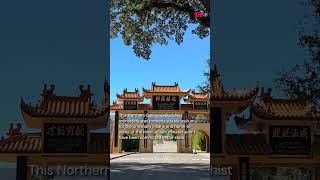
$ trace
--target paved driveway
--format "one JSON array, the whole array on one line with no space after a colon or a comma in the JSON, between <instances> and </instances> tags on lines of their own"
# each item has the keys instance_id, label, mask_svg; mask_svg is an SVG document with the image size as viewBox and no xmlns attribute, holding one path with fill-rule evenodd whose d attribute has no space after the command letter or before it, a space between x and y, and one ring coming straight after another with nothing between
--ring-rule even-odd
<instances>
[{"instance_id":1,"label":"paved driveway","mask_svg":"<svg viewBox=\"0 0 320 180\"><path fill-rule=\"evenodd\" d=\"M137 153L121 157L111 160L111 180L209 180L210 178L209 164L210 164L209 154L207 153L190 154L184 153Z\"/></svg>"}]
</instances>

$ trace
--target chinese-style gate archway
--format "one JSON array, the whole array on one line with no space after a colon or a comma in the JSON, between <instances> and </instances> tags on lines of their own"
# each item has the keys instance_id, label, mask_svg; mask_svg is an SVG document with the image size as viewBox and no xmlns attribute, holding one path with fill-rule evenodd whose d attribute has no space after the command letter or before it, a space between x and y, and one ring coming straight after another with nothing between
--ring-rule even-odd
<instances>
[{"instance_id":1,"label":"chinese-style gate archway","mask_svg":"<svg viewBox=\"0 0 320 180\"><path fill-rule=\"evenodd\" d=\"M305 178L318 180L320 177L320 158L319 153L320 137L318 133L319 129L318 123L320 119L320 112L297 100L285 99L274 99L271 94L271 88L266 91L261 87L261 94L256 102L256 97L258 93L258 85L243 91L232 90L228 91L224 89L217 70L216 65L210 72L211 79L210 116L211 121L210 128L210 135L211 139L210 146L210 159L212 170L216 167L232 167L232 180L245 180L254 179L252 172L256 169L262 170L269 169L274 169L273 176L277 175L277 168L307 168L311 169L310 174L304 174ZM226 122L233 117L238 128L245 132L241 134L225 134ZM248 118L238 115L246 110L250 113ZM268 177L272 176L269 173Z\"/></svg>"},{"instance_id":2,"label":"chinese-style gate archway","mask_svg":"<svg viewBox=\"0 0 320 180\"><path fill-rule=\"evenodd\" d=\"M175 115L179 115L183 118L178 119L174 124L175 127L179 126L180 128L171 128L175 131L181 131L183 138L177 140L177 152L186 153L192 152L192 132L203 132L206 136L206 150L209 151L209 128L210 128L208 119L209 115L209 95L204 92L197 92L189 90L180 90L178 83L171 85L157 85L153 82L150 89L143 89L142 96L136 88L135 91L129 92L126 88L121 94L117 94L117 98L120 103L113 102L110 107L110 111L115 113L115 120L114 124L111 124L111 153L117 153L122 152L122 136L121 131L129 131L133 132L137 130L131 126L140 127L150 127L148 128L142 128L141 133L144 137L139 139L139 152L153 152L153 138L143 138L147 136L145 132L155 132L163 125L174 127L172 123L156 122L150 119L152 115L166 115L170 114ZM131 115L141 115L143 122L131 123L129 128L118 128L129 124L120 120L123 115ZM150 101L152 103L143 103L145 99ZM183 99L185 103L181 103Z\"/></svg>"},{"instance_id":3,"label":"chinese-style gate archway","mask_svg":"<svg viewBox=\"0 0 320 180\"><path fill-rule=\"evenodd\" d=\"M41 130L36 133L22 133L20 124L15 128L11 125L6 137L2 137L0 141L0 162L17 163L17 179L22 180L31 179L31 165L38 165L43 167L60 165L75 166L110 166L109 155L109 142L110 138L109 133L92 133L93 130L104 128L107 126L109 113L107 106L99 107L93 102L91 90L89 84L86 89L81 84L79 96L57 96L55 93L55 86L51 85L49 89L46 84L42 92L39 104L32 105L21 99L21 110L23 118L27 127ZM105 82L105 104L108 104L109 94L109 86Z\"/></svg>"}]
</instances>

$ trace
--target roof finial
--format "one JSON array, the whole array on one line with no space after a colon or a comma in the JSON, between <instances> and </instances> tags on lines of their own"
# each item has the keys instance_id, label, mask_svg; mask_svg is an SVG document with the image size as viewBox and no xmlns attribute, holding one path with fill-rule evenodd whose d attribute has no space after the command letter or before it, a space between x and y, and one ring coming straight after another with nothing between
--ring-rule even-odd
<instances>
[{"instance_id":1,"label":"roof finial","mask_svg":"<svg viewBox=\"0 0 320 180\"><path fill-rule=\"evenodd\" d=\"M84 87L85 86L81 84L80 86L79 84L79 89L82 93Z\"/></svg>"},{"instance_id":2,"label":"roof finial","mask_svg":"<svg viewBox=\"0 0 320 180\"><path fill-rule=\"evenodd\" d=\"M17 128L19 132L20 132L22 125L19 123L17 123Z\"/></svg>"},{"instance_id":3,"label":"roof finial","mask_svg":"<svg viewBox=\"0 0 320 180\"><path fill-rule=\"evenodd\" d=\"M52 84L49 86L51 87L51 91L54 92L55 88L55 86L56 85Z\"/></svg>"},{"instance_id":4,"label":"roof finial","mask_svg":"<svg viewBox=\"0 0 320 180\"><path fill-rule=\"evenodd\" d=\"M267 91L268 95L271 97L272 88L268 88Z\"/></svg>"},{"instance_id":5,"label":"roof finial","mask_svg":"<svg viewBox=\"0 0 320 180\"><path fill-rule=\"evenodd\" d=\"M261 95L260 96L262 101L268 101L272 99L271 95L272 89L270 88L267 89L267 92L264 91L264 87L261 87Z\"/></svg>"}]
</instances>

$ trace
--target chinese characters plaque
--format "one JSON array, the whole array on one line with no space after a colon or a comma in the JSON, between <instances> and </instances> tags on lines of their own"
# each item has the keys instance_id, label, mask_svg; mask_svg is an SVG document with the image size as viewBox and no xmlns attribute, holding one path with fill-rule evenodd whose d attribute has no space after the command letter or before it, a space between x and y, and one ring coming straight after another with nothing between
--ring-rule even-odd
<instances>
[{"instance_id":1,"label":"chinese characters plaque","mask_svg":"<svg viewBox=\"0 0 320 180\"><path fill-rule=\"evenodd\" d=\"M311 142L310 131L310 127L306 126L271 126L269 130L270 144L275 154L309 154L311 151Z\"/></svg>"},{"instance_id":2,"label":"chinese characters plaque","mask_svg":"<svg viewBox=\"0 0 320 180\"><path fill-rule=\"evenodd\" d=\"M137 101L124 101L124 110L137 110Z\"/></svg>"},{"instance_id":3,"label":"chinese characters plaque","mask_svg":"<svg viewBox=\"0 0 320 180\"><path fill-rule=\"evenodd\" d=\"M179 110L179 104L180 99L179 96L164 96L161 95L157 96L153 96L153 110Z\"/></svg>"},{"instance_id":4,"label":"chinese characters plaque","mask_svg":"<svg viewBox=\"0 0 320 180\"><path fill-rule=\"evenodd\" d=\"M87 153L87 125L85 124L73 124L51 123L45 123L44 126L44 139L43 152L46 153Z\"/></svg>"},{"instance_id":5,"label":"chinese characters plaque","mask_svg":"<svg viewBox=\"0 0 320 180\"><path fill-rule=\"evenodd\" d=\"M205 101L196 101L195 100L194 105L195 110L206 111L208 106L207 107L207 102Z\"/></svg>"}]
</instances>

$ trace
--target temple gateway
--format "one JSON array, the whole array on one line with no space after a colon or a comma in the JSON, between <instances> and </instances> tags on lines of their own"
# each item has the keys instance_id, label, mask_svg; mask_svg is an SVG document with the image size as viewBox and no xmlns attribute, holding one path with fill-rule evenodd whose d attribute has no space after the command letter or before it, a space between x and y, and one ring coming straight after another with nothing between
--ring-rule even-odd
<instances>
[{"instance_id":1,"label":"temple gateway","mask_svg":"<svg viewBox=\"0 0 320 180\"><path fill-rule=\"evenodd\" d=\"M320 180L320 164L319 147L320 143L319 128L320 112L305 104L295 99L277 99L272 96L271 89L264 90L262 87L260 96L258 96L258 85L243 91L232 90L232 91L225 90L219 76L216 65L211 72L211 80L210 117L211 121L210 126L210 136L212 140L210 144L210 156L212 170L211 174L217 174L217 168L224 167L232 167L232 175L229 179L236 180L263 179L275 179L273 177L283 180L295 179L300 180ZM226 124L230 119L234 119L238 128L245 132L241 134L225 134ZM244 112L248 112L248 117L238 115Z\"/></svg>"},{"instance_id":2,"label":"temple gateway","mask_svg":"<svg viewBox=\"0 0 320 180\"><path fill-rule=\"evenodd\" d=\"M18 180L30 180L34 178L40 178L55 177L55 175L48 174L43 167L68 166L72 167L83 166L94 167L96 166L109 168L110 163L109 158L109 133L94 133L93 130L104 128L107 126L109 114L107 106L99 107L93 102L90 86L89 84L86 89L82 84L79 88L80 92L79 96L59 96L55 94L55 86L51 85L49 88L45 84L38 104L32 105L21 98L21 113L27 127L40 130L35 133L21 133L21 124L17 124L15 128L12 122L7 133L7 137L1 137L0 144L0 162L16 163L17 168L16 175ZM109 86L105 82L104 93L104 104L109 104ZM37 173L31 170L32 166L42 167Z\"/></svg>"},{"instance_id":3,"label":"temple gateway","mask_svg":"<svg viewBox=\"0 0 320 180\"><path fill-rule=\"evenodd\" d=\"M133 91L123 90L122 94L117 94L117 98L118 102L113 102L110 106L110 111L115 113L115 122L110 124L111 140L110 145L111 153L119 153L125 151L124 142L128 134L132 137L137 137L136 142L137 144L136 151L149 153L154 152L156 147L154 142L157 140L157 132L163 129L167 129L175 138L176 146L176 152L183 153L192 153L192 143L193 135L200 132L204 138L204 151L209 152L209 128L209 95L204 92L197 92L190 90L180 90L178 83L171 85L157 85L154 81L151 85L151 89L142 89L142 95L137 88ZM144 103L145 100L151 103Z\"/></svg>"}]
</instances>

